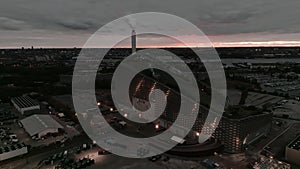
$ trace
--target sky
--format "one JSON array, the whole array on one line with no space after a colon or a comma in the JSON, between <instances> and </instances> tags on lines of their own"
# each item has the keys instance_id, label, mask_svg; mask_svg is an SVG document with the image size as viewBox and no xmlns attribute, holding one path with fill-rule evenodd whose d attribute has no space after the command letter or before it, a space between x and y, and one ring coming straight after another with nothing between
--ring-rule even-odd
<instances>
[{"instance_id":1,"label":"sky","mask_svg":"<svg viewBox=\"0 0 300 169\"><path fill-rule=\"evenodd\" d=\"M160 12L172 14L190 21L205 33L216 47L251 46L300 46L300 22L299 18L300 14L300 0L250 0L153 0L51 0L0 0L0 48L38 47L82 47L91 35L102 26L109 22L125 15L141 12ZM148 35L148 36L138 36L138 47L152 47L150 46L173 47L183 45L165 37ZM130 40L124 40L120 47L128 47ZM202 38L200 37L191 37L194 38Z\"/></svg>"}]
</instances>

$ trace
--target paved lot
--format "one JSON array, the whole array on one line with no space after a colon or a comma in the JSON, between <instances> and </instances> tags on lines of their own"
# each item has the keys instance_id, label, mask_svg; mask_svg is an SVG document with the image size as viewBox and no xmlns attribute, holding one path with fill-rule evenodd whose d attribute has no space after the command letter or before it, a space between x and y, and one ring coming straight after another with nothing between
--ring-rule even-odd
<instances>
[{"instance_id":1,"label":"paved lot","mask_svg":"<svg viewBox=\"0 0 300 169\"><path fill-rule=\"evenodd\" d=\"M50 136L43 140L37 140L39 141L33 140L31 138L27 132L16 123L14 123L3 125L3 127L9 127L11 130L8 132L16 134L19 141L19 142L23 142L28 145L32 145L30 146L35 147L42 145L48 145L57 141L61 141L66 139L67 138L71 138L79 134L80 134L76 129L70 126L68 128L66 125L63 121L59 119L55 116L51 116L55 119L60 123L62 124L64 128L65 134L60 135L55 137ZM3 144L3 143L4 142L0 143Z\"/></svg>"},{"instance_id":2,"label":"paved lot","mask_svg":"<svg viewBox=\"0 0 300 169\"><path fill-rule=\"evenodd\" d=\"M257 93L253 92L249 92L246 101L245 105L249 105L258 107L262 108L264 105L269 104L274 104L278 102L279 102L284 99L284 98L272 95L266 94Z\"/></svg>"},{"instance_id":3,"label":"paved lot","mask_svg":"<svg viewBox=\"0 0 300 169\"><path fill-rule=\"evenodd\" d=\"M280 115L278 116L285 115L283 114L289 115L290 118L296 119L300 120L300 111L299 113L300 107L300 102L295 100L287 100L287 102L279 106L278 105L274 111L273 110L274 115Z\"/></svg>"}]
</instances>

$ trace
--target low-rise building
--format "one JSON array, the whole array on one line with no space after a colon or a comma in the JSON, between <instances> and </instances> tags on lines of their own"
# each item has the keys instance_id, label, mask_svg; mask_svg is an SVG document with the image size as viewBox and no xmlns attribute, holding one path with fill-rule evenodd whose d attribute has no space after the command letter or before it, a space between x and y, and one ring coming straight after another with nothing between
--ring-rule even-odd
<instances>
[{"instance_id":1,"label":"low-rise building","mask_svg":"<svg viewBox=\"0 0 300 169\"><path fill-rule=\"evenodd\" d=\"M32 112L36 110L40 110L40 106L39 103L28 96L19 96L21 97L16 97L11 99L11 101L14 106L20 113L24 115L28 115L32 114Z\"/></svg>"},{"instance_id":2,"label":"low-rise building","mask_svg":"<svg viewBox=\"0 0 300 169\"><path fill-rule=\"evenodd\" d=\"M286 146L285 151L285 159L289 162L295 164L300 165L300 135L295 139L291 142L291 143Z\"/></svg>"},{"instance_id":3,"label":"low-rise building","mask_svg":"<svg viewBox=\"0 0 300 169\"><path fill-rule=\"evenodd\" d=\"M0 161L1 161L12 158L18 156L28 153L28 151L27 146L23 143L19 144L18 144L2 147L0 147Z\"/></svg>"},{"instance_id":4,"label":"low-rise building","mask_svg":"<svg viewBox=\"0 0 300 169\"><path fill-rule=\"evenodd\" d=\"M59 132L59 130L63 129L63 126L61 125L49 115L39 115L35 114L35 115L30 116L20 121L20 122L22 126L31 137L40 138L47 135L48 134L54 134Z\"/></svg>"}]
</instances>

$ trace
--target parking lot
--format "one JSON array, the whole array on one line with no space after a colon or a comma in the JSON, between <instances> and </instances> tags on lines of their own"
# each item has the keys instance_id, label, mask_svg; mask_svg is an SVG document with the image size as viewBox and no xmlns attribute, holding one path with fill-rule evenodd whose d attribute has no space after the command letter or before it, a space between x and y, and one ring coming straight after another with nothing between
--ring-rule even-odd
<instances>
[{"instance_id":1,"label":"parking lot","mask_svg":"<svg viewBox=\"0 0 300 169\"><path fill-rule=\"evenodd\" d=\"M300 120L300 111L299 113L300 107L300 102L296 100L285 100L285 101L275 107L274 108L274 115L278 116L282 116L285 115L285 116L293 119L297 119Z\"/></svg>"},{"instance_id":2,"label":"parking lot","mask_svg":"<svg viewBox=\"0 0 300 169\"><path fill-rule=\"evenodd\" d=\"M80 134L77 130L72 127L66 127L66 125L64 125L64 132L59 134L52 135L46 136L41 139L37 140L32 139L26 131L17 124L19 123L9 123L11 124L6 124L1 126L0 128L0 132L2 132L3 134L4 130L3 129L6 129L6 137L3 138L1 142L1 144L5 144L4 145L12 143L11 138L8 136L13 135L15 135L17 140L16 142L22 142L32 147L45 146L49 145L58 141L63 141L69 138L71 138L79 134ZM61 120L57 119L59 121L57 122L63 123Z\"/></svg>"},{"instance_id":3,"label":"parking lot","mask_svg":"<svg viewBox=\"0 0 300 169\"><path fill-rule=\"evenodd\" d=\"M80 134L76 127L78 127L72 122L66 118L58 116L58 112L54 111L51 112L54 119L64 127L61 133L55 134L47 135L39 139L33 139L25 130L19 123L19 119L20 120L26 117L16 110L13 106L9 104L5 104L5 105L1 107L1 114L9 114L9 117L15 117L13 118L6 119L0 122L0 147L4 146L3 147L20 143L24 143L30 147L43 147L58 142L63 142L68 139L70 139ZM49 109L47 105L41 104L41 109L40 114L49 114ZM56 109L51 108L54 110Z\"/></svg>"},{"instance_id":4,"label":"parking lot","mask_svg":"<svg viewBox=\"0 0 300 169\"><path fill-rule=\"evenodd\" d=\"M102 153L102 149L96 146L92 146L85 149L84 150L83 146L79 147L75 147L55 154L50 155L46 158L40 161L37 168L43 169L64 168L83 168L96 169L100 168L111 169L138 169L142 168L147 169L151 169L155 168L160 169L177 169L186 168L197 169L206 169L199 161L187 160L180 159L166 155L160 155L153 157L145 159L133 159L121 157L108 153ZM98 153L101 152L101 154Z\"/></svg>"}]
</instances>

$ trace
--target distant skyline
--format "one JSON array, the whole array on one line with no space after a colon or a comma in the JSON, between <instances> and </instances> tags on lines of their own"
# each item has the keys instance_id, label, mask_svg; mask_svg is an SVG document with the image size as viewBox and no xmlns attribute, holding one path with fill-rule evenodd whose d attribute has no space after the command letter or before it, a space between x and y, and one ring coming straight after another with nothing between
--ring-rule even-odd
<instances>
[{"instance_id":1,"label":"distant skyline","mask_svg":"<svg viewBox=\"0 0 300 169\"><path fill-rule=\"evenodd\" d=\"M299 11L300 1L296 0L283 1L277 0L268 0L236 1L232 0L222 1L213 0L209 1L194 0L188 1L171 0L157 1L158 0L145 1L133 0L124 2L123 0L104 0L102 1L90 0L83 1L79 0L65 0L62 2L58 0L46 0L37 2L33 0L5 0L0 2L0 48L20 48L23 46L27 48L33 46L37 48L44 47L42 48L82 47L88 38L98 29L105 24L113 20L128 14L140 12L161 12L173 14L188 20L200 28L209 38L215 47L239 47L262 46L300 46L300 32ZM182 47L182 44L170 40L164 37L156 36L147 36L146 38L142 37L138 37L137 46L141 48L148 47ZM124 40L119 47L130 47L129 40ZM173 29L181 34L182 30ZM193 47L202 47L200 43ZM188 35L194 38L200 38L192 35Z\"/></svg>"}]
</instances>

